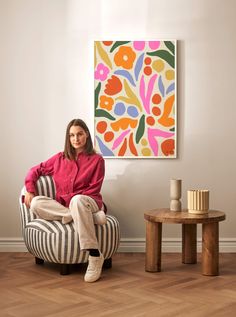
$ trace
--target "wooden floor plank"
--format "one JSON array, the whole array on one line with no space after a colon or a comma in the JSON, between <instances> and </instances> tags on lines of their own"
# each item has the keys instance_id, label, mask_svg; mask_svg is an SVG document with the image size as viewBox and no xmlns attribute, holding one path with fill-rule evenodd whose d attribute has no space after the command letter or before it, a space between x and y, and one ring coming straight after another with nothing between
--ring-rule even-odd
<instances>
[{"instance_id":1,"label":"wooden floor plank","mask_svg":"<svg viewBox=\"0 0 236 317\"><path fill-rule=\"evenodd\" d=\"M59 267L54 264L35 265L33 256L27 253L0 253L0 317L68 317L88 316L105 317L156 317L189 316L193 317L212 316L221 317L225 316L229 317L235 316L236 306L236 254L220 254L220 275L212 277L201 275L201 258L198 254L198 263L195 265L181 264L181 254L163 254L162 272L154 273L145 272L145 253L121 253L114 256L112 269L103 270L102 278L96 283L85 283L83 279L86 269L85 265L72 267L72 274L64 276L59 274Z\"/></svg>"}]
</instances>

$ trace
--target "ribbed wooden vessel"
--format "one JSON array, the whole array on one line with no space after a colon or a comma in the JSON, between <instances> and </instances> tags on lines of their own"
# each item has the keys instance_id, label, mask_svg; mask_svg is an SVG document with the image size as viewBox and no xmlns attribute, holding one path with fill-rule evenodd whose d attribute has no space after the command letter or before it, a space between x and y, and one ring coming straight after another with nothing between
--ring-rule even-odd
<instances>
[{"instance_id":1,"label":"ribbed wooden vessel","mask_svg":"<svg viewBox=\"0 0 236 317\"><path fill-rule=\"evenodd\" d=\"M209 190L189 190L187 191L188 209L189 213L198 214L204 214L208 213L209 207Z\"/></svg>"}]
</instances>

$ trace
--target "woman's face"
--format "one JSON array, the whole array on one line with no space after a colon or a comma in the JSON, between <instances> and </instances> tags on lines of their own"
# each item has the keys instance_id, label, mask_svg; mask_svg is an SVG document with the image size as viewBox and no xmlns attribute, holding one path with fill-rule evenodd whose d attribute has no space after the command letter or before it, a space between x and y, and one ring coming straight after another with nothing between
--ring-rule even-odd
<instances>
[{"instance_id":1,"label":"woman's face","mask_svg":"<svg viewBox=\"0 0 236 317\"><path fill-rule=\"evenodd\" d=\"M79 126L71 126L71 127L69 131L70 142L73 148L75 149L77 154L83 151L85 147L88 135L87 134L84 129Z\"/></svg>"}]
</instances>

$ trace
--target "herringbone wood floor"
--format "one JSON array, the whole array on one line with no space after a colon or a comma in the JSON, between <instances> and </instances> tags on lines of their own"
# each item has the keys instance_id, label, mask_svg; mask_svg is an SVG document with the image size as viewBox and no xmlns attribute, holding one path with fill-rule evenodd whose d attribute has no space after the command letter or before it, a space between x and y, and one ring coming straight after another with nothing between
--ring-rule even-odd
<instances>
[{"instance_id":1,"label":"herringbone wood floor","mask_svg":"<svg viewBox=\"0 0 236 317\"><path fill-rule=\"evenodd\" d=\"M101 280L93 284L83 283L83 277L86 267L73 267L71 275L61 276L56 265L48 264L42 266L34 264L34 259L29 253L0 253L0 317L35 317L39 316L48 317L108 316L117 317L139 317L143 316L158 317L186 316L190 317L203 316L236 316L236 254L220 254L220 276L214 277L201 276L200 254L198 265L186 265L181 263L181 254L163 254L162 265L164 270L160 273L148 273L144 271L145 254L116 254L113 259L113 268L104 270Z\"/></svg>"}]
</instances>

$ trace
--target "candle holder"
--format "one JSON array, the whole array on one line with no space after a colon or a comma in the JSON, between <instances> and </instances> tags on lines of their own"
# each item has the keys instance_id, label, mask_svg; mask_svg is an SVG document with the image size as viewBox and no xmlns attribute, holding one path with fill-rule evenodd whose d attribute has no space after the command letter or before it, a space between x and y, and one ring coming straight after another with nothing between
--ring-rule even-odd
<instances>
[{"instance_id":1,"label":"candle holder","mask_svg":"<svg viewBox=\"0 0 236 317\"><path fill-rule=\"evenodd\" d=\"M188 211L189 213L198 214L207 214L209 209L209 190L188 190L187 193L188 207Z\"/></svg>"},{"instance_id":2,"label":"candle holder","mask_svg":"<svg viewBox=\"0 0 236 317\"><path fill-rule=\"evenodd\" d=\"M171 179L170 182L170 210L173 211L181 211L181 200L180 202L181 194L181 185L182 181L179 179Z\"/></svg>"}]
</instances>

